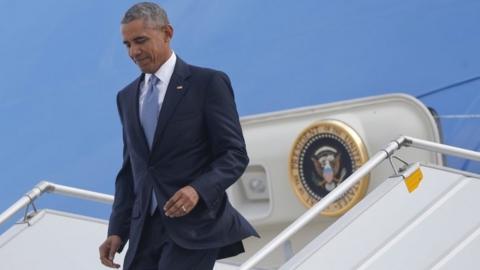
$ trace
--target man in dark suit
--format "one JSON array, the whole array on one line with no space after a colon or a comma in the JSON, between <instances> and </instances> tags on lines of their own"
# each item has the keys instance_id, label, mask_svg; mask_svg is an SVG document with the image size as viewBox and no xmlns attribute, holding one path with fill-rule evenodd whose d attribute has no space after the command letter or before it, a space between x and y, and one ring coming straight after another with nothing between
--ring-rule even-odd
<instances>
[{"instance_id":1,"label":"man in dark suit","mask_svg":"<svg viewBox=\"0 0 480 270\"><path fill-rule=\"evenodd\" d=\"M124 146L123 163L115 182L115 198L112 209L107 238L100 248L100 259L104 265L114 268L121 267L113 261L115 253L121 251L128 240L129 246L124 263L124 269L146 270L151 269L212 269L216 259L233 256L244 251L241 240L250 236L258 236L255 230L229 203L225 190L239 178L248 164L248 158L235 104L232 87L226 74L218 71L189 65L176 56L169 44L174 32L164 10L154 3L141 3L133 6L126 13L122 21L122 33L129 55L142 71L140 76L118 93L117 104L122 125Z\"/></svg>"}]
</instances>

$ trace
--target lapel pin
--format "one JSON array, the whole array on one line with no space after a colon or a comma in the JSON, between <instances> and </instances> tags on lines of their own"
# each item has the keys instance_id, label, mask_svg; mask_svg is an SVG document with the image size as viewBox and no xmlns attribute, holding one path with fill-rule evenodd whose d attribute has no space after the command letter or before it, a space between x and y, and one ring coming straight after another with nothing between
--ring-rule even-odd
<instances>
[{"instance_id":1,"label":"lapel pin","mask_svg":"<svg viewBox=\"0 0 480 270\"><path fill-rule=\"evenodd\" d=\"M177 90L181 90L184 88L182 87L184 86L180 85L176 87Z\"/></svg>"}]
</instances>

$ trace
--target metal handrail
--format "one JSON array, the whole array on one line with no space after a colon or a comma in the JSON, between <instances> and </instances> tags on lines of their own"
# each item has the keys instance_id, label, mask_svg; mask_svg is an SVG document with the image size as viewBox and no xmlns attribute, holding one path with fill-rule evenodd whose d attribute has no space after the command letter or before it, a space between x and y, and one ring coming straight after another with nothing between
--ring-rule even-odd
<instances>
[{"instance_id":1,"label":"metal handrail","mask_svg":"<svg viewBox=\"0 0 480 270\"><path fill-rule=\"evenodd\" d=\"M472 160L480 161L480 152L478 152L461 148L443 144L437 143L432 142L420 139L404 136L405 140L403 146L409 147L413 147L419 149L455 156L464 158Z\"/></svg>"},{"instance_id":2,"label":"metal handrail","mask_svg":"<svg viewBox=\"0 0 480 270\"><path fill-rule=\"evenodd\" d=\"M0 214L0 225L7 221L9 219L25 207L26 207L33 203L34 201L45 193L51 193L69 196L88 200L93 201L109 204L113 203L113 196L111 195L95 192L90 191L82 189L70 187L49 182L45 181L40 181L33 189L28 192L23 196L16 202L6 210Z\"/></svg>"},{"instance_id":3,"label":"metal handrail","mask_svg":"<svg viewBox=\"0 0 480 270\"><path fill-rule=\"evenodd\" d=\"M402 136L388 144L385 148L379 151L362 166L326 196L303 214L261 249L240 266L240 270L246 270L250 269L258 263L269 254L287 240L318 215L332 203L338 199L372 170L395 152L403 146L408 147L412 147L429 151L461 157L474 160L480 161L480 153L473 151L447 145L440 144L406 136Z\"/></svg>"}]
</instances>

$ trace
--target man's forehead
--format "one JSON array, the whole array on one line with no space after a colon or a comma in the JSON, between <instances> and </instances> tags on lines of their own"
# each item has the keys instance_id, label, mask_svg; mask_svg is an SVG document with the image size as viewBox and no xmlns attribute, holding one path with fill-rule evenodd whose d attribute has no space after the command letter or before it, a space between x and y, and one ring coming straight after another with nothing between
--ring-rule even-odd
<instances>
[{"instance_id":1,"label":"man's forehead","mask_svg":"<svg viewBox=\"0 0 480 270\"><path fill-rule=\"evenodd\" d=\"M125 40L126 39L133 39L137 37L144 36L148 36L149 30L149 29L140 24L141 25L135 24L122 24L121 28L121 32Z\"/></svg>"}]
</instances>

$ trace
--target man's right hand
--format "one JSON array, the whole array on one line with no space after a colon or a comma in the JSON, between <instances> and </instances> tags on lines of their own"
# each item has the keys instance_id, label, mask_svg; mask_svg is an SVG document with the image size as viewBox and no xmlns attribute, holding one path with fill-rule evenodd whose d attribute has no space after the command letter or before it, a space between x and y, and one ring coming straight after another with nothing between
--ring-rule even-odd
<instances>
[{"instance_id":1,"label":"man's right hand","mask_svg":"<svg viewBox=\"0 0 480 270\"><path fill-rule=\"evenodd\" d=\"M121 238L119 236L115 235L111 235L105 240L99 248L100 255L100 259L103 265L104 265L111 268L118 268L121 266L120 265L113 262L114 257L122 242Z\"/></svg>"}]
</instances>

